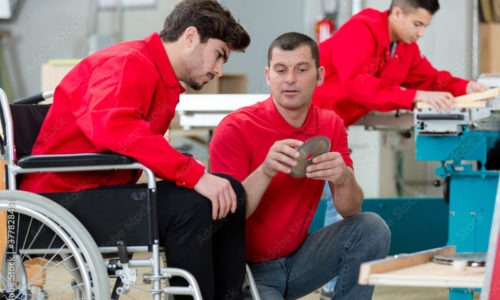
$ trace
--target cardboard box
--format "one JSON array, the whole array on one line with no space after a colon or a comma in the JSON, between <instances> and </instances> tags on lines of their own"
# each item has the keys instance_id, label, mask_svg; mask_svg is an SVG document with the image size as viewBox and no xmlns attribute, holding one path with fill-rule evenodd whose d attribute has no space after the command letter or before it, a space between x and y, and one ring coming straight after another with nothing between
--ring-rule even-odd
<instances>
[{"instance_id":1,"label":"cardboard box","mask_svg":"<svg viewBox=\"0 0 500 300\"><path fill-rule=\"evenodd\" d=\"M55 89L62 79L80 60L76 59L65 59L61 60L52 60L42 65L41 72L41 91L50 91Z\"/></svg>"},{"instance_id":2,"label":"cardboard box","mask_svg":"<svg viewBox=\"0 0 500 300\"><path fill-rule=\"evenodd\" d=\"M492 18L494 22L500 22L500 0L491 0Z\"/></svg>"},{"instance_id":3,"label":"cardboard box","mask_svg":"<svg viewBox=\"0 0 500 300\"><path fill-rule=\"evenodd\" d=\"M186 86L186 93L195 94L236 94L247 93L247 78L245 74L227 73L229 74L224 74L220 77L216 77L205 85L201 90L197 91L190 88Z\"/></svg>"},{"instance_id":4,"label":"cardboard box","mask_svg":"<svg viewBox=\"0 0 500 300\"><path fill-rule=\"evenodd\" d=\"M482 22L488 23L495 22L500 22L500 0L479 0L480 16L481 23Z\"/></svg>"},{"instance_id":5,"label":"cardboard box","mask_svg":"<svg viewBox=\"0 0 500 300\"><path fill-rule=\"evenodd\" d=\"M480 26L480 73L500 73L500 23L481 23Z\"/></svg>"},{"instance_id":6,"label":"cardboard box","mask_svg":"<svg viewBox=\"0 0 500 300\"><path fill-rule=\"evenodd\" d=\"M247 76L244 74L232 73L228 73L221 76L222 77L217 77L212 80L203 86L201 90L197 91L183 84L184 88L186 88L186 93L193 94L243 94L247 93ZM177 112L170 125L170 129L181 129L179 122L180 117Z\"/></svg>"},{"instance_id":7,"label":"cardboard box","mask_svg":"<svg viewBox=\"0 0 500 300\"><path fill-rule=\"evenodd\" d=\"M241 74L226 74L228 75L223 75L219 80L219 93L222 94L232 94L247 93L247 78L245 75Z\"/></svg>"}]
</instances>

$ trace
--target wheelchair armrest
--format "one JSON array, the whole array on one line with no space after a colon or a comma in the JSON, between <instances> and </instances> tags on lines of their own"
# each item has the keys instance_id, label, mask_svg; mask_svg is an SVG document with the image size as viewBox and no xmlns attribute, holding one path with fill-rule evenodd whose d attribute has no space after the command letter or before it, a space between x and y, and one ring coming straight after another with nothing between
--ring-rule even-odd
<instances>
[{"instance_id":1,"label":"wheelchair armrest","mask_svg":"<svg viewBox=\"0 0 500 300\"><path fill-rule=\"evenodd\" d=\"M31 105L40 103L41 102L52 97L53 95L53 91L46 91L48 92L44 92L29 96L14 100L15 101L11 104L17 105L24 104L31 104Z\"/></svg>"},{"instance_id":2,"label":"wheelchair armrest","mask_svg":"<svg viewBox=\"0 0 500 300\"><path fill-rule=\"evenodd\" d=\"M28 156L20 159L17 164L19 167L27 169L32 168L66 167L83 166L122 165L134 163L135 161L128 157L117 154L105 154L87 153L85 154L71 154L49 155L38 155Z\"/></svg>"}]
</instances>

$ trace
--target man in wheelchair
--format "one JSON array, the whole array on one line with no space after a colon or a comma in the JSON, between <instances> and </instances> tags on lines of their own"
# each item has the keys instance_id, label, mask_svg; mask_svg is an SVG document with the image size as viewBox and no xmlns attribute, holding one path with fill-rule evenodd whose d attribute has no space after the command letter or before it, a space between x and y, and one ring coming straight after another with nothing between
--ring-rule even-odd
<instances>
[{"instance_id":1,"label":"man in wheelchair","mask_svg":"<svg viewBox=\"0 0 500 300\"><path fill-rule=\"evenodd\" d=\"M229 58L231 51L244 51L250 43L249 35L227 10L213 0L185 0L180 2L166 18L163 30L142 40L123 42L97 52L84 59L68 73L55 90L53 103L45 119L31 154L117 153L133 159L152 170L157 177L164 180L157 182L159 238L164 247L168 266L184 269L192 273L198 282L204 299L240 299L245 272L245 192L240 183L228 176L207 173L205 167L192 157L180 153L170 145L164 136L174 115L179 96L184 90L180 81L197 90L216 76L222 76L222 66ZM25 174L19 189L41 194L64 195L69 192L131 189L135 194L139 172L130 170ZM171 285L184 284L182 280L175 277L170 280ZM116 214L112 207L108 207L107 214ZM100 199L104 208L108 199Z\"/></svg>"}]
</instances>

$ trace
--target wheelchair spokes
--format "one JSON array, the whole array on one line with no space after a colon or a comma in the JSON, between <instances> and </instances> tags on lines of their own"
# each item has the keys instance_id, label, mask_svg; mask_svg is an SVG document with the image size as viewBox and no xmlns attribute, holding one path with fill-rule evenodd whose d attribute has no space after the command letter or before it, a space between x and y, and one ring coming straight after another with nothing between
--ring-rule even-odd
<instances>
[{"instance_id":1,"label":"wheelchair spokes","mask_svg":"<svg viewBox=\"0 0 500 300\"><path fill-rule=\"evenodd\" d=\"M78 221L70 214L52 201L38 195L16 191L14 192L3 192L0 201L0 211L9 210L9 214L15 214L14 227L8 227L7 240L0 243L3 249L8 249L3 256L2 265L0 295L6 299L107 299L109 290L102 257L94 242ZM15 244L15 248L5 246ZM14 255L11 250L15 250Z\"/></svg>"}]
</instances>

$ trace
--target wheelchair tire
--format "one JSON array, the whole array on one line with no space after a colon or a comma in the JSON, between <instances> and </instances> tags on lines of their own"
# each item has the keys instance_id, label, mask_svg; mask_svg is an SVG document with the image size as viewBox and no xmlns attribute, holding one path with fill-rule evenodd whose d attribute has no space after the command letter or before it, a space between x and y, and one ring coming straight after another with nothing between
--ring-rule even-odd
<instances>
[{"instance_id":1,"label":"wheelchair tire","mask_svg":"<svg viewBox=\"0 0 500 300\"><path fill-rule=\"evenodd\" d=\"M74 216L61 206L53 201L40 195L22 191L0 191L0 212L4 212L4 218L7 222L6 231L7 235L0 243L3 255L0 259L1 266L0 271L0 299L109 299L109 283L106 269L101 253L89 233ZM12 251L14 244L18 251Z\"/></svg>"}]
</instances>

